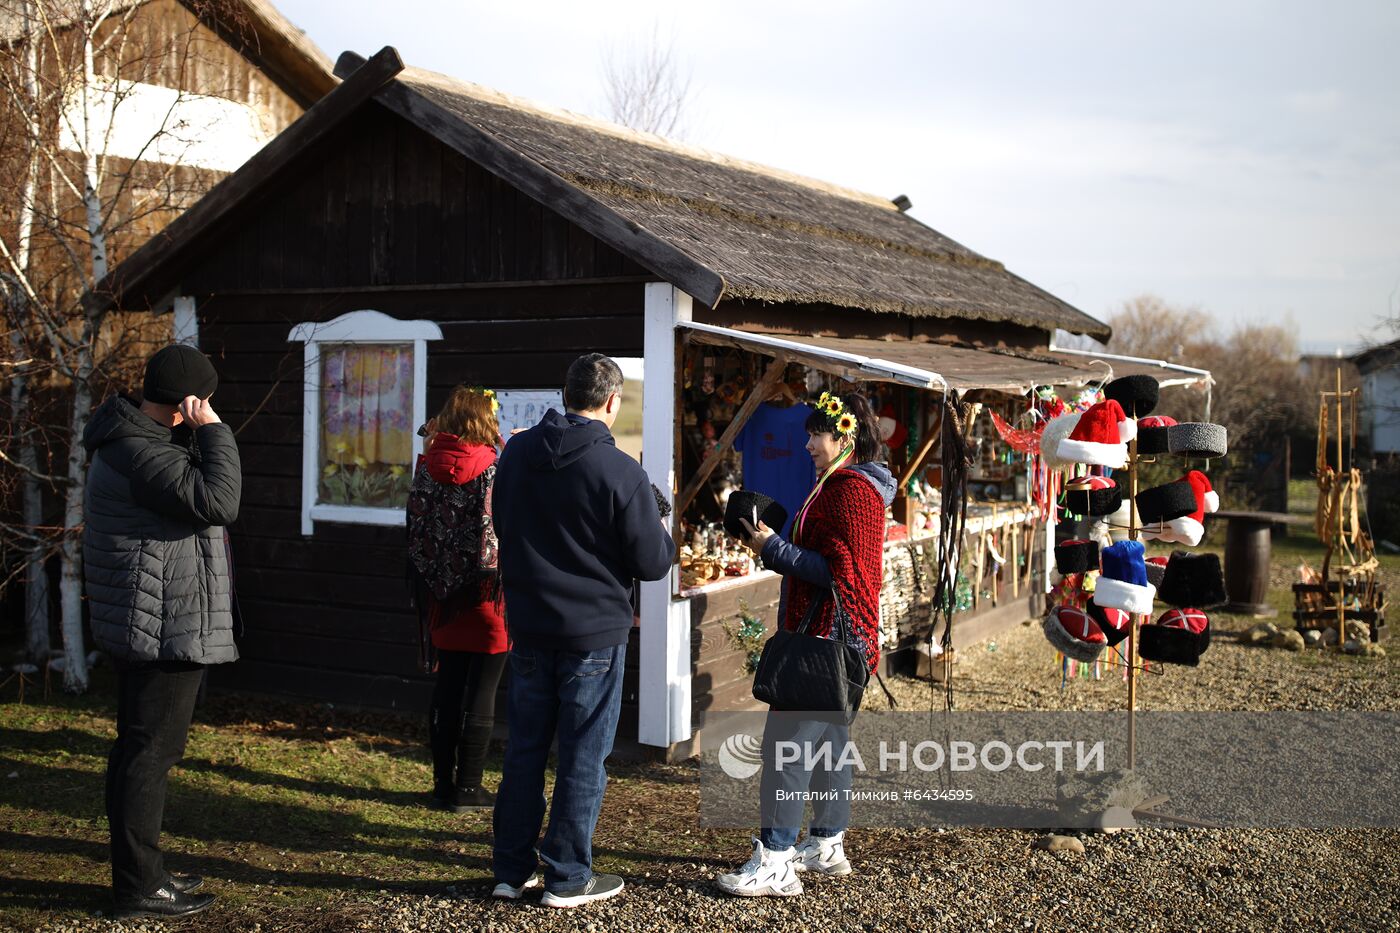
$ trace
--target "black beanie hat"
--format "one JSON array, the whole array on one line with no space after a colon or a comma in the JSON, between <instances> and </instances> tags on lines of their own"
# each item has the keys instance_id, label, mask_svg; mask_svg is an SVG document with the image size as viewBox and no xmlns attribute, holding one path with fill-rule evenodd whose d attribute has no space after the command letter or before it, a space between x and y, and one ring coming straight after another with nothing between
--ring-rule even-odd
<instances>
[{"instance_id":1,"label":"black beanie hat","mask_svg":"<svg viewBox=\"0 0 1400 933\"><path fill-rule=\"evenodd\" d=\"M1131 417L1140 417L1150 414L1155 408L1159 400L1160 385L1157 380L1147 375L1129 375L1110 381L1103 389L1105 397L1118 402L1121 408Z\"/></svg>"},{"instance_id":2,"label":"black beanie hat","mask_svg":"<svg viewBox=\"0 0 1400 933\"><path fill-rule=\"evenodd\" d=\"M218 376L210 360L197 349L186 345L172 344L156 352L147 362L143 386L143 400L156 403L176 406L190 395L205 399L212 395L218 384Z\"/></svg>"}]
</instances>

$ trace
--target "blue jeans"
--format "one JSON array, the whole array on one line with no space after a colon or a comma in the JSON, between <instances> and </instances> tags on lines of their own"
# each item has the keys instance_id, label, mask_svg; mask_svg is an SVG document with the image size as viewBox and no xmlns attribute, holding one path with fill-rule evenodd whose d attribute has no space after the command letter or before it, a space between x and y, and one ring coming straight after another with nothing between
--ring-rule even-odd
<instances>
[{"instance_id":1,"label":"blue jeans","mask_svg":"<svg viewBox=\"0 0 1400 933\"><path fill-rule=\"evenodd\" d=\"M813 796L810 834L814 837L830 837L844 831L849 825L852 766L835 767L849 738L849 727L839 722L802 719L801 714L770 711L766 720L762 746L760 841L767 850L783 850L794 845L801 827L805 802L801 799L780 799L779 790L786 795L811 792ZM825 744L830 747L830 769L822 759L809 768L802 758L795 762L786 760L780 770L777 760L778 742L795 743L805 756L809 747L815 755Z\"/></svg>"},{"instance_id":2,"label":"blue jeans","mask_svg":"<svg viewBox=\"0 0 1400 933\"><path fill-rule=\"evenodd\" d=\"M592 839L607 780L604 762L612 749L620 711L626 644L585 652L518 647L511 648L508 699L509 734L493 818L494 839L493 866L496 880L521 885L544 861L546 889L558 891L587 883L592 876ZM545 773L550 747L558 733L557 769L549 822L542 841L539 837L545 814Z\"/></svg>"}]
</instances>

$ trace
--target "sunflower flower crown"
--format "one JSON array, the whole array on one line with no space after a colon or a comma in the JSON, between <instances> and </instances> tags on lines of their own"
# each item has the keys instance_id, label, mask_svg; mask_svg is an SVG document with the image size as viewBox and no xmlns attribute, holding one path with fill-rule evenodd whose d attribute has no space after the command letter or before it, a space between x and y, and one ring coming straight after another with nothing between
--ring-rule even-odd
<instances>
[{"instance_id":1,"label":"sunflower flower crown","mask_svg":"<svg viewBox=\"0 0 1400 933\"><path fill-rule=\"evenodd\" d=\"M822 392L814 406L834 423L836 432L848 438L853 437L858 427L858 422L854 415L846 410L841 399L827 392Z\"/></svg>"},{"instance_id":2,"label":"sunflower flower crown","mask_svg":"<svg viewBox=\"0 0 1400 933\"><path fill-rule=\"evenodd\" d=\"M469 386L468 391L472 393L481 395L490 400L492 413L494 414L498 412L500 408L500 404L497 399L495 391L481 386Z\"/></svg>"}]
</instances>

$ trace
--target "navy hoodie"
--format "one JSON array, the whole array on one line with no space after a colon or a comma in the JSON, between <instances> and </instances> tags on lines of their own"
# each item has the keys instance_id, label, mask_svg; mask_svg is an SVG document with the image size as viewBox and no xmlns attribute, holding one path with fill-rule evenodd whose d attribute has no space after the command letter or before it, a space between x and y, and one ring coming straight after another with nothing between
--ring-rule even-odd
<instances>
[{"instance_id":1,"label":"navy hoodie","mask_svg":"<svg viewBox=\"0 0 1400 933\"><path fill-rule=\"evenodd\" d=\"M617 449L606 424L582 416L549 410L538 425L509 439L498 462L492 501L493 519L499 543L499 564L505 596L507 625L514 642L537 648L589 651L624 644L632 624L631 588L634 579L660 580L669 573L676 549L663 526L647 475L638 462Z\"/></svg>"}]
</instances>

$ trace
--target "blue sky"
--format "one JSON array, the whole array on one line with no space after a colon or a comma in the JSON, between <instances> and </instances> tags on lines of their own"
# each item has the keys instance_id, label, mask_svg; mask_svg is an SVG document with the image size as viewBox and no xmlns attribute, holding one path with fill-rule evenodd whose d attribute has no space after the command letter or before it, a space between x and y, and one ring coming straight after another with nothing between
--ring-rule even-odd
<instances>
[{"instance_id":1,"label":"blue sky","mask_svg":"<svg viewBox=\"0 0 1400 933\"><path fill-rule=\"evenodd\" d=\"M654 30L669 38L693 80L685 138L694 144L883 195L909 194L914 216L1096 316L1107 317L1120 302L1144 291L1214 313L1222 322L1292 320L1306 348L1326 351L1379 335L1379 321L1400 309L1400 3L1180 2L1151 5L1080 2L728 2L474 2L278 0L278 7L333 57L348 47L367 54L392 43L410 63L571 110L605 116L600 66L608 49L625 50L648 41Z\"/></svg>"}]
</instances>

